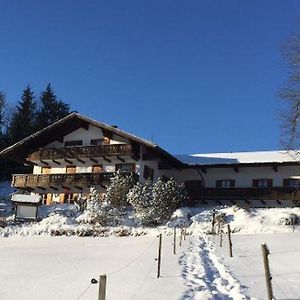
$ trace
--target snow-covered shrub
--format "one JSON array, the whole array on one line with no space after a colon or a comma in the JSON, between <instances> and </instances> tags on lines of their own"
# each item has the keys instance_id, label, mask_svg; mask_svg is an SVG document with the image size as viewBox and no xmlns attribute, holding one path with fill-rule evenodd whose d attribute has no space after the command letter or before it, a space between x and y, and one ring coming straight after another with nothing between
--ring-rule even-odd
<instances>
[{"instance_id":1,"label":"snow-covered shrub","mask_svg":"<svg viewBox=\"0 0 300 300\"><path fill-rule=\"evenodd\" d=\"M153 184L151 180L147 180L144 184L138 183L128 192L127 197L128 202L132 205L136 212L137 217L141 222L142 224L146 225L150 225L155 222L156 217L155 214L155 205L152 192L153 188Z\"/></svg>"},{"instance_id":2,"label":"snow-covered shrub","mask_svg":"<svg viewBox=\"0 0 300 300\"><path fill-rule=\"evenodd\" d=\"M78 198L76 199L75 204L78 208L78 209L81 213L85 211L87 206L87 199L83 194L79 194Z\"/></svg>"},{"instance_id":3,"label":"snow-covered shrub","mask_svg":"<svg viewBox=\"0 0 300 300\"><path fill-rule=\"evenodd\" d=\"M293 213L290 213L288 216L280 219L279 222L280 225L295 225L299 223L299 219L297 215Z\"/></svg>"},{"instance_id":4,"label":"snow-covered shrub","mask_svg":"<svg viewBox=\"0 0 300 300\"><path fill-rule=\"evenodd\" d=\"M91 187L91 195L90 199L86 203L86 209L79 217L75 218L78 223L89 224L95 224L105 226L110 225L114 225L118 224L119 214L119 210L114 207L110 203L105 196L101 195L94 187Z\"/></svg>"},{"instance_id":5,"label":"snow-covered shrub","mask_svg":"<svg viewBox=\"0 0 300 300\"><path fill-rule=\"evenodd\" d=\"M134 208L136 212L137 216L144 225L152 225L161 224L169 220L172 214L183 202L186 198L186 193L182 185L177 184L173 179L166 181L160 178L153 184L152 181L148 181L144 184L139 183L130 190L127 196L128 201Z\"/></svg>"},{"instance_id":6,"label":"snow-covered shrub","mask_svg":"<svg viewBox=\"0 0 300 300\"><path fill-rule=\"evenodd\" d=\"M153 197L155 204L155 209L158 219L159 223L169 220L173 212L182 205L182 204L186 199L187 195L184 188L182 184L179 184L172 178L166 181L160 178L153 184Z\"/></svg>"},{"instance_id":7,"label":"snow-covered shrub","mask_svg":"<svg viewBox=\"0 0 300 300\"><path fill-rule=\"evenodd\" d=\"M134 181L133 174L127 175L121 173L123 172L117 171L113 177L111 179L110 185L108 186L106 194L106 201L108 201L114 207L121 208L125 207L128 203L127 201L127 197L126 197L129 191L133 186L134 185Z\"/></svg>"}]
</instances>

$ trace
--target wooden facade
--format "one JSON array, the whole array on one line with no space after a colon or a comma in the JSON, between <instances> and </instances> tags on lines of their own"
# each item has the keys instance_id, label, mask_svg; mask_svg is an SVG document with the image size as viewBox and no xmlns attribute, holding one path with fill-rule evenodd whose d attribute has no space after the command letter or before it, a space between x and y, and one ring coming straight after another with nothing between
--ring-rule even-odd
<instances>
[{"instance_id":1,"label":"wooden facade","mask_svg":"<svg viewBox=\"0 0 300 300\"><path fill-rule=\"evenodd\" d=\"M69 147L59 148L42 148L35 152L31 153L28 157L29 161L54 160L69 159L84 159L104 157L115 156L125 156L138 157L139 153L138 152L139 149L135 149L129 144L112 144L110 145L84 146Z\"/></svg>"},{"instance_id":2,"label":"wooden facade","mask_svg":"<svg viewBox=\"0 0 300 300\"><path fill-rule=\"evenodd\" d=\"M231 200L235 201L242 200L246 201L255 200L277 200L275 201L285 200L300 201L300 190L296 187L268 187L264 188L252 187L248 187L246 188L210 188L188 189L187 187L187 192L189 196L190 202L192 205L196 205L202 202L200 201L223 200Z\"/></svg>"},{"instance_id":3,"label":"wooden facade","mask_svg":"<svg viewBox=\"0 0 300 300\"><path fill-rule=\"evenodd\" d=\"M12 184L13 187L23 189L33 189L40 188L45 189L52 188L67 187L71 188L75 186L76 187L80 187L99 186L109 184L110 179L115 173L109 172L104 172L100 173L88 173L66 174L31 174L13 175Z\"/></svg>"}]
</instances>

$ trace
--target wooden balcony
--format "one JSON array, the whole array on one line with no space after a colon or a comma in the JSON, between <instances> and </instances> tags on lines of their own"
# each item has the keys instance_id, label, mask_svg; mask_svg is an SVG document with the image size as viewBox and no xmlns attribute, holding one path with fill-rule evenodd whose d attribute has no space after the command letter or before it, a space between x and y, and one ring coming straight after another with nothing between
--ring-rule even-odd
<instances>
[{"instance_id":1,"label":"wooden balcony","mask_svg":"<svg viewBox=\"0 0 300 300\"><path fill-rule=\"evenodd\" d=\"M110 145L88 146L78 147L56 148L42 148L39 150L30 154L28 160L32 161L49 160L74 159L95 158L117 156L130 156L135 158L139 158L139 149L135 149L129 144L112 144Z\"/></svg>"},{"instance_id":2,"label":"wooden balcony","mask_svg":"<svg viewBox=\"0 0 300 300\"><path fill-rule=\"evenodd\" d=\"M262 188L252 187L250 188L208 188L190 189L186 189L190 199L193 201L198 200L297 200L300 196L300 191L295 187L278 187Z\"/></svg>"},{"instance_id":3,"label":"wooden balcony","mask_svg":"<svg viewBox=\"0 0 300 300\"><path fill-rule=\"evenodd\" d=\"M88 173L66 174L51 174L47 175L43 174L35 175L36 174L31 174L13 175L12 186L16 188L27 189L32 189L39 188L43 189L50 188L57 189L61 187L65 188L69 188L76 187L81 188L93 186L103 186L109 183L112 176L115 174L111 172L104 172L102 173ZM137 179L138 175L134 173L135 179ZM130 173L124 173L125 175Z\"/></svg>"}]
</instances>

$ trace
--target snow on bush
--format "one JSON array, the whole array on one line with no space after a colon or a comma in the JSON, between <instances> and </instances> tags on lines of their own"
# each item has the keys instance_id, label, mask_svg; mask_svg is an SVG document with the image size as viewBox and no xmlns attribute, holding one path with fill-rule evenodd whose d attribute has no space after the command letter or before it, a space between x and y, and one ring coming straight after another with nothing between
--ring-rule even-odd
<instances>
[{"instance_id":1,"label":"snow on bush","mask_svg":"<svg viewBox=\"0 0 300 300\"><path fill-rule=\"evenodd\" d=\"M128 204L127 199L127 195L129 191L133 186L134 185L134 181L133 174L127 175L121 173L123 172L117 171L113 177L111 178L110 183L107 189L106 194L106 201L110 203L114 207L120 208L124 208Z\"/></svg>"},{"instance_id":2,"label":"snow on bush","mask_svg":"<svg viewBox=\"0 0 300 300\"><path fill-rule=\"evenodd\" d=\"M170 219L173 213L183 202L186 198L186 194L184 190L183 186L178 184L172 179L165 181L160 178L154 183L149 180L143 184L139 183L132 188L127 195L128 202L132 205L136 212L138 218L143 225L154 226L152 225L162 224Z\"/></svg>"},{"instance_id":3,"label":"snow on bush","mask_svg":"<svg viewBox=\"0 0 300 300\"><path fill-rule=\"evenodd\" d=\"M225 222L229 224L233 233L248 234L268 233L281 232L289 232L292 230L291 226L286 225L292 225L291 218L295 218L297 220L300 216L300 208L297 207L293 208L252 208L248 210L234 206L230 207L219 207L215 209L216 215L221 214L226 214ZM211 230L211 226L213 209L203 209L191 218L193 222L190 227L195 232L209 233Z\"/></svg>"}]
</instances>

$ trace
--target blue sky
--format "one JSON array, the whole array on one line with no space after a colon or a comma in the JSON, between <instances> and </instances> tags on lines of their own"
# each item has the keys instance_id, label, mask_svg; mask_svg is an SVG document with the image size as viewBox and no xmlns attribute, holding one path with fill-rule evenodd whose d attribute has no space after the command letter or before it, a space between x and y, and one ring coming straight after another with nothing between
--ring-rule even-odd
<instances>
[{"instance_id":1,"label":"blue sky","mask_svg":"<svg viewBox=\"0 0 300 300\"><path fill-rule=\"evenodd\" d=\"M50 1L30 0L0 0L0 89L6 92L8 100L15 103L24 87L29 83L38 94L50 81L58 96L71 104L72 108L86 115L111 124L117 124L120 128L152 140L173 153L197 153L231 151L270 150L280 148L279 138L280 130L278 117L279 103L277 92L287 76L279 50L280 44L295 30L300 18L300 1L270 1L263 0L241 1L184 1L152 0L146 1L54 0Z\"/></svg>"}]
</instances>

